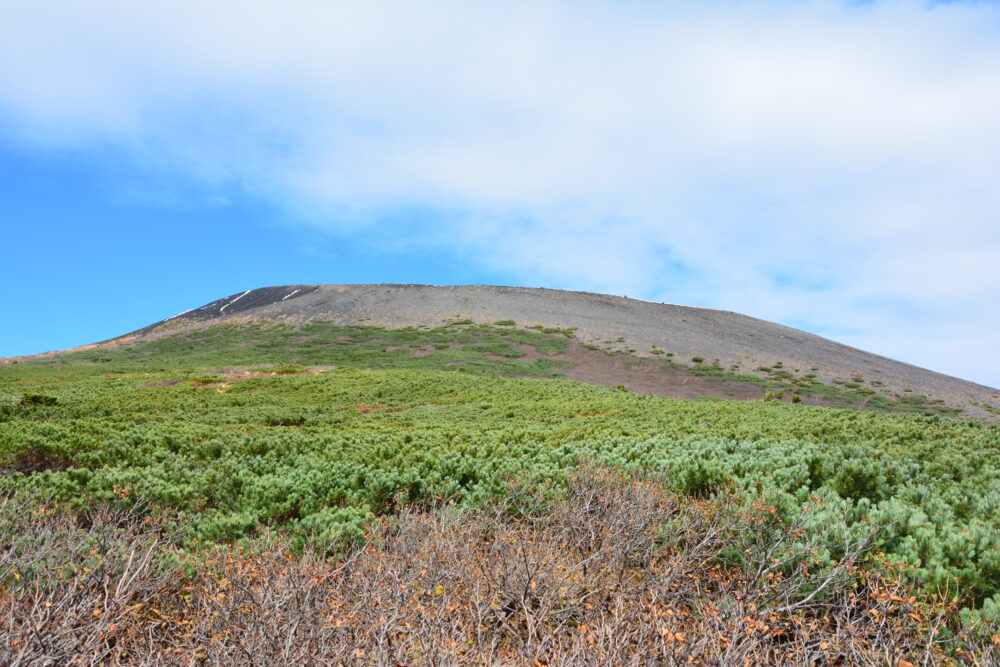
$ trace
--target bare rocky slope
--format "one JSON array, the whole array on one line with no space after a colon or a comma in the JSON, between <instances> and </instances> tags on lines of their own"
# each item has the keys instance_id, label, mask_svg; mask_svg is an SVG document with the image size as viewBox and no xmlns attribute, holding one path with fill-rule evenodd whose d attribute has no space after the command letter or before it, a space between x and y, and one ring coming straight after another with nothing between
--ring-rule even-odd
<instances>
[{"instance_id":1,"label":"bare rocky slope","mask_svg":"<svg viewBox=\"0 0 1000 667\"><path fill-rule=\"evenodd\" d=\"M738 373L753 372L758 366L772 366L778 362L789 371L813 372L821 382L843 382L859 376L888 393L916 392L962 407L969 416L990 416L981 405L1000 406L1000 390L956 378L866 352L802 331L731 312L649 302L601 294L548 289L493 286L439 286L386 284L378 285L295 285L263 288L235 294L156 323L133 334L139 339L154 337L182 329L261 320L281 321L292 324L324 319L340 325L365 325L392 328L439 325L446 320L466 319L482 324L513 319L518 327L574 328L577 341L611 350L629 350L639 358L670 352L674 361L690 364L696 357Z\"/></svg>"}]
</instances>

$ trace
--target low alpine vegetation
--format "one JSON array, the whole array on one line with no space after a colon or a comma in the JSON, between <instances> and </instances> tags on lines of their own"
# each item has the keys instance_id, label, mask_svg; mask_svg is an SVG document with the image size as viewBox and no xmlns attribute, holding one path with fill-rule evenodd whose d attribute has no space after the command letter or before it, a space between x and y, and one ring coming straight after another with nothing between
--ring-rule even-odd
<instances>
[{"instance_id":1,"label":"low alpine vegetation","mask_svg":"<svg viewBox=\"0 0 1000 667\"><path fill-rule=\"evenodd\" d=\"M979 421L792 405L808 377L771 389L773 401L671 400L555 379L568 334L456 322L434 328L393 331L333 325L221 327L103 351L98 362L91 351L0 367L0 499L0 605L3 662L29 663L41 656L83 656L84 662L129 663L176 650L176 662L289 663L311 654L346 664L386 656L397 662L533 663L685 662L773 664L940 663L990 655L1000 604L1000 426Z\"/></svg>"}]
</instances>

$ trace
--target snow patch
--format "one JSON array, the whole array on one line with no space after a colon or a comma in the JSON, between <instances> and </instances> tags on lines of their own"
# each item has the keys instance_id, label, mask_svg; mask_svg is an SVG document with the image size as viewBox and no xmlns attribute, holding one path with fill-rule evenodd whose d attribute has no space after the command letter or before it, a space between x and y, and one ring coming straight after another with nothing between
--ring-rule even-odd
<instances>
[{"instance_id":1,"label":"snow patch","mask_svg":"<svg viewBox=\"0 0 1000 667\"><path fill-rule=\"evenodd\" d=\"M176 318L187 313L191 312L195 309L189 309L184 311L173 316L169 317L162 321L168 321Z\"/></svg>"},{"instance_id":2,"label":"snow patch","mask_svg":"<svg viewBox=\"0 0 1000 667\"><path fill-rule=\"evenodd\" d=\"M227 308L251 292L253 290L248 290L235 298L231 301L221 307L219 311L221 313Z\"/></svg>"}]
</instances>

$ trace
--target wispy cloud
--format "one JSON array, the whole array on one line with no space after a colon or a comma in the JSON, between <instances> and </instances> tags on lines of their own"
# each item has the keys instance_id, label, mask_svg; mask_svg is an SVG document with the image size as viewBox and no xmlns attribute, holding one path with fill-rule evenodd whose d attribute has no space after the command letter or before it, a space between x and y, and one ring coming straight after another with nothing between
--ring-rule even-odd
<instances>
[{"instance_id":1,"label":"wispy cloud","mask_svg":"<svg viewBox=\"0 0 1000 667\"><path fill-rule=\"evenodd\" d=\"M988 3L873 2L657 3L650 2L322 3L77 2L61 1L0 7L0 118L7 137L35 145L116 151L143 169L184 175L227 195L237 189L279 203L297 223L398 245L456 245L473 260L525 283L589 289L735 310L832 333L846 342L995 385L1000 384L995 332L1000 328L1000 118L1000 8Z\"/></svg>"}]
</instances>

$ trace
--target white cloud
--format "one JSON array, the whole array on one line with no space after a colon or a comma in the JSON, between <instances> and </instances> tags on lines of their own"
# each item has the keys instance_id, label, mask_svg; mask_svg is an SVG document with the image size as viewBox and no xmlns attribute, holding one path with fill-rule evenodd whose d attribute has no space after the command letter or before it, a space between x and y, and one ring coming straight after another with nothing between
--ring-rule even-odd
<instances>
[{"instance_id":1,"label":"white cloud","mask_svg":"<svg viewBox=\"0 0 1000 667\"><path fill-rule=\"evenodd\" d=\"M697 3L608 2L408 3L245 2L239 3L64 1L0 6L0 114L9 135L42 145L115 148L147 168L172 170L225 189L234 185L270 198L310 224L341 234L376 221L406 242L451 244L524 282L587 289L730 309L807 327L891 356L1000 386L1000 367L993 334L1000 326L1000 74L1000 8L986 3L879 2L856 6L835 2ZM436 223L417 226L398 214L410 207L439 212Z\"/></svg>"}]
</instances>

